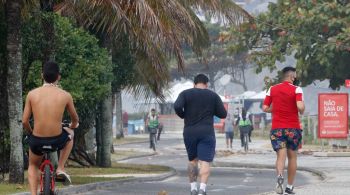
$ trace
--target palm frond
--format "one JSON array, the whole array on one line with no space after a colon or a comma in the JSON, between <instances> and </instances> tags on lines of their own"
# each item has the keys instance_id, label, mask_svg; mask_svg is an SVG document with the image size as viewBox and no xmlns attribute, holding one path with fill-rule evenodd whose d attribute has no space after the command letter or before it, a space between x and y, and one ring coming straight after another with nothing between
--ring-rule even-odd
<instances>
[{"instance_id":1,"label":"palm frond","mask_svg":"<svg viewBox=\"0 0 350 195\"><path fill-rule=\"evenodd\" d=\"M154 75L154 79L160 83L160 81L166 81L168 72L167 65L167 59L174 58L177 60L178 68L183 71L185 65L182 48L184 44L191 46L196 53L200 54L203 48L209 47L209 36L203 24L192 9L201 10L208 12L214 16L225 18L232 23L237 24L249 18L249 14L230 0L140 0L136 1L124 0L65 0L56 7L56 11L60 12L64 15L73 16L82 25L88 28L92 28L99 32L107 32L111 36L113 40L117 40L121 34L127 34L129 37L131 48L135 52L140 74L148 75L145 66L152 71ZM142 76L143 80L156 94L160 94L159 87L163 85L155 84L148 80L147 76Z\"/></svg>"},{"instance_id":2,"label":"palm frond","mask_svg":"<svg viewBox=\"0 0 350 195\"><path fill-rule=\"evenodd\" d=\"M242 24L242 23L252 19L253 18L248 12L238 5L236 4L231 0L180 0L180 2L198 11L199 12L204 12L208 13L212 16L224 21L229 20L230 24L237 25Z\"/></svg>"}]
</instances>

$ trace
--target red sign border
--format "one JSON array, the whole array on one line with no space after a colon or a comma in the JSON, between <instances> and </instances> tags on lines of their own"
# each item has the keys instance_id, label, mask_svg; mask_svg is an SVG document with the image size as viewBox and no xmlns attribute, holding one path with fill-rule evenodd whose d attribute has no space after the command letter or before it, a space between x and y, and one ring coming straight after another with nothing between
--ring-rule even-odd
<instances>
[{"instance_id":1,"label":"red sign border","mask_svg":"<svg viewBox=\"0 0 350 195\"><path fill-rule=\"evenodd\" d=\"M347 134L345 138L345 136L331 137L322 137L320 133L320 117L321 119L319 112L318 115L318 138L336 139L343 139L348 137L349 132L349 128L348 124L349 120L350 119L346 120L346 124L347 130L346 129ZM347 108L347 115L349 118L349 94L347 93L319 93L318 96L318 113L320 109L320 96L323 95L344 95L346 96Z\"/></svg>"}]
</instances>

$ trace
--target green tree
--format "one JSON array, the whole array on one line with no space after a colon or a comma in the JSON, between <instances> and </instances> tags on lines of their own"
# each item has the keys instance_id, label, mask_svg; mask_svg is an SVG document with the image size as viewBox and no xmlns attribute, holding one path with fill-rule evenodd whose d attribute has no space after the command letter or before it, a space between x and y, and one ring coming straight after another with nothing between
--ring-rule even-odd
<instances>
[{"instance_id":1,"label":"green tree","mask_svg":"<svg viewBox=\"0 0 350 195\"><path fill-rule=\"evenodd\" d=\"M41 70L41 60L40 55L35 56L34 52L43 50L37 50L42 40L43 33L41 23L41 17L52 17L55 27L55 37L56 43L55 52L56 60L60 65L62 78L60 83L62 88L70 92L74 99L80 118L80 126L75 132L75 145L70 158L83 165L95 164L94 155L89 155L86 151L86 142L84 138L85 134L93 128L97 110L96 105L111 91L110 84L112 80L112 65L109 59L107 50L99 47L97 39L82 29L76 27L66 18L61 17L55 14L49 13L35 15L25 22L22 32L23 36L23 48L24 64L28 64L32 56L38 57L30 65L24 86L25 92L42 84L40 76Z\"/></svg>"},{"instance_id":2,"label":"green tree","mask_svg":"<svg viewBox=\"0 0 350 195\"><path fill-rule=\"evenodd\" d=\"M292 55L297 61L296 66L298 70L298 74L302 85L307 85L311 83L315 80L322 80L329 79L331 88L335 89L344 84L344 79L350 78L350 71L349 67L350 55L350 29L349 25L350 21L350 3L347 1L332 1L334 0L318 1L305 0L299 1L284 1L280 0L275 3L270 3L268 12L259 15L255 20L256 26L248 32L240 33L233 33L234 36L242 36L246 39L250 39L252 44L248 45L241 45L253 50L251 57L257 64L257 70L260 71L264 67L269 67L271 70L275 68L276 61L284 62L286 55Z\"/></svg>"}]
</instances>

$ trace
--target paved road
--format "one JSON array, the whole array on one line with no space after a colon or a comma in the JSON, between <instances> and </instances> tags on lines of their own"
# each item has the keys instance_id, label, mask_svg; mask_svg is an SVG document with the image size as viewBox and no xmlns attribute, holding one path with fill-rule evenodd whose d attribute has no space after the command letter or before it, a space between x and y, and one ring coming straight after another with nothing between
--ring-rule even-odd
<instances>
[{"instance_id":1,"label":"paved road","mask_svg":"<svg viewBox=\"0 0 350 195\"><path fill-rule=\"evenodd\" d=\"M156 155L152 156L127 160L122 162L128 163L143 164L152 164L165 165L173 167L177 170L178 174L175 176L160 182L130 183L123 184L109 189L91 191L83 194L107 194L130 195L157 195L160 191L165 190L171 195L184 195L189 194L189 186L186 171L187 159L184 148L183 148L181 139L169 138L161 140L158 144L158 151ZM257 194L270 191L274 188L275 178L273 170L265 169L251 169L229 168L213 168L211 176L208 185L208 194L213 195L234 195ZM315 177L308 173L302 172L297 173L297 180L296 185L308 184L319 180ZM149 144L147 143L138 143L120 146L117 148L128 148L136 150L148 150Z\"/></svg>"}]
</instances>

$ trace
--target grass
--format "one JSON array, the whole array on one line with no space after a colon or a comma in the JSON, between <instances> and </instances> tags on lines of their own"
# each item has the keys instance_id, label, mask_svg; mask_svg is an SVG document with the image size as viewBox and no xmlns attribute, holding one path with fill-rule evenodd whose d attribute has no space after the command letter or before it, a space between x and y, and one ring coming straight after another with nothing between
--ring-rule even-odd
<instances>
[{"instance_id":1,"label":"grass","mask_svg":"<svg viewBox=\"0 0 350 195\"><path fill-rule=\"evenodd\" d=\"M119 176L113 177L88 177L91 175L97 175L120 174L139 174L158 173L162 173L170 170L169 168L164 166L150 165L137 165L131 164L113 163L111 168L104 168L96 167L82 168L70 167L66 168L67 172L71 175L71 180L72 178L73 185L78 185L106 181L119 180L128 178L132 177ZM25 174L25 182L23 185L15 184L9 184L8 182L4 182L0 183L0 195L5 195L15 193L24 192L29 190L27 179L27 174ZM62 188L62 184L58 183L58 188Z\"/></svg>"},{"instance_id":2,"label":"grass","mask_svg":"<svg viewBox=\"0 0 350 195\"><path fill-rule=\"evenodd\" d=\"M26 181L25 184L22 185L16 184L0 183L0 195L6 195L14 193L24 192L25 191L29 191L29 189Z\"/></svg>"}]
</instances>

